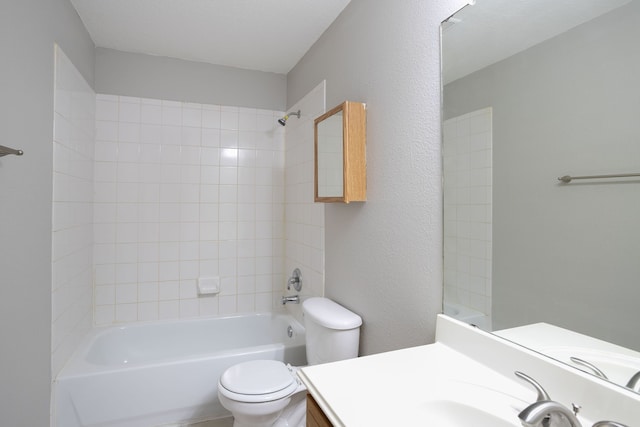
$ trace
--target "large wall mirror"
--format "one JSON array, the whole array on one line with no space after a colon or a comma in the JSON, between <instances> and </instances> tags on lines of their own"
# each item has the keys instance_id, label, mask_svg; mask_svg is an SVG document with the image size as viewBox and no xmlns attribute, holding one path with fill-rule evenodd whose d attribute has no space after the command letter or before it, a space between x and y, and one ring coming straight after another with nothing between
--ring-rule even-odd
<instances>
[{"instance_id":1,"label":"large wall mirror","mask_svg":"<svg viewBox=\"0 0 640 427\"><path fill-rule=\"evenodd\" d=\"M589 372L593 369L569 359L571 355L597 366L613 381L625 384L628 377L640 370L640 175L640 65L640 0L590 0L568 1L546 0L476 0L442 24L444 121L443 125L445 312L517 341ZM569 340L574 332L579 343L573 355ZM558 181L563 176L595 178ZM536 323L540 329L519 328Z\"/></svg>"}]
</instances>

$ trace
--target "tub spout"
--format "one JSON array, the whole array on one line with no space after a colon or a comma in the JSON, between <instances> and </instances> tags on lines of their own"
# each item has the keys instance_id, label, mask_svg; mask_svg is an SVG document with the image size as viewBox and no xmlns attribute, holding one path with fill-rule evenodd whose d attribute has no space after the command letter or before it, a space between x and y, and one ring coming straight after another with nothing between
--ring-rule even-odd
<instances>
[{"instance_id":1,"label":"tub spout","mask_svg":"<svg viewBox=\"0 0 640 427\"><path fill-rule=\"evenodd\" d=\"M298 295L293 296L283 296L282 299L282 304L285 305L288 303L300 304L300 300Z\"/></svg>"}]
</instances>

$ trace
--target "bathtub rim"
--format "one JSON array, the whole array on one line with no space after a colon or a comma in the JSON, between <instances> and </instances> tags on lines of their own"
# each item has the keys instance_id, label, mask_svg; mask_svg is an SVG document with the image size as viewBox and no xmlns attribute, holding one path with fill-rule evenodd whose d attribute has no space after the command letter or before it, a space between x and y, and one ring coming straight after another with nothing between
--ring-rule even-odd
<instances>
[{"instance_id":1,"label":"bathtub rim","mask_svg":"<svg viewBox=\"0 0 640 427\"><path fill-rule=\"evenodd\" d=\"M472 324L483 330L490 332L491 330L492 320L490 315L485 314L478 310L457 302L445 301L443 304L443 314L466 323Z\"/></svg>"},{"instance_id":2,"label":"bathtub rim","mask_svg":"<svg viewBox=\"0 0 640 427\"><path fill-rule=\"evenodd\" d=\"M54 382L59 379L70 378L78 376L93 375L117 371L135 370L143 366L158 366L170 363L175 364L188 363L209 358L213 353L204 353L182 358L166 358L143 363L138 363L115 365L101 365L88 362L87 356L92 346L100 336L113 330L136 329L151 326L159 326L177 323L195 323L220 319L227 319L243 317L275 317L286 318L293 328L295 336L289 342L292 346L305 345L305 328L293 315L282 311L262 311L260 312L250 312L205 316L181 319L168 319L145 321L139 321L120 323L109 325L93 327L80 341L78 345L55 378ZM236 348L215 352L216 355L238 354L241 349L261 350L280 344L287 348L287 343L273 343Z\"/></svg>"}]
</instances>

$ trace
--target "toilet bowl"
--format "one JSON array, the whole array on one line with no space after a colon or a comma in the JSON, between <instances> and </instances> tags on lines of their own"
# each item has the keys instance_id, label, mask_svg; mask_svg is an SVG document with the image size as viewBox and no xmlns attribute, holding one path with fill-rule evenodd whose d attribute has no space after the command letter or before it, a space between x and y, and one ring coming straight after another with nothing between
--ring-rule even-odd
<instances>
[{"instance_id":1,"label":"toilet bowl","mask_svg":"<svg viewBox=\"0 0 640 427\"><path fill-rule=\"evenodd\" d=\"M306 388L297 377L297 368L274 360L256 360L237 364L224 371L218 382L218 395L220 402L234 416L234 427L304 427L306 423ZM306 334L306 344L307 360L309 364L317 364L357 357L359 344L359 329L363 321L359 316L334 302L325 298L309 298L303 304L303 311Z\"/></svg>"},{"instance_id":2,"label":"toilet bowl","mask_svg":"<svg viewBox=\"0 0 640 427\"><path fill-rule=\"evenodd\" d=\"M237 364L226 370L221 376L218 383L218 394L221 404L234 415L234 427L261 427L272 426L280 418L284 418L278 425L282 427L297 427L304 426L304 407L297 411L290 407L286 417L283 417L283 411L293 403L304 403L304 396L306 389L297 377L296 369L279 361L271 360L256 360ZM303 399L292 399L296 394L301 395Z\"/></svg>"}]
</instances>

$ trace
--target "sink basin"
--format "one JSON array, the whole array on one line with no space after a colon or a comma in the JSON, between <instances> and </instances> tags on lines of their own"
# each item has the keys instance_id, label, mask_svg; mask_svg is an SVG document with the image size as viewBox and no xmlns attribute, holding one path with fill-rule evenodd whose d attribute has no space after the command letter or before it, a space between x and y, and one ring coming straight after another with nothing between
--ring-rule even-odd
<instances>
[{"instance_id":1,"label":"sink basin","mask_svg":"<svg viewBox=\"0 0 640 427\"><path fill-rule=\"evenodd\" d=\"M517 412L513 417L513 420L506 420L488 412L469 405L453 401L444 400L428 402L423 408L426 414L424 419L429 421L429 425L446 426L502 427L509 427L520 426L517 416Z\"/></svg>"},{"instance_id":2,"label":"sink basin","mask_svg":"<svg viewBox=\"0 0 640 427\"><path fill-rule=\"evenodd\" d=\"M424 400L417 402L415 406L406 408L408 419L418 420L419 419L428 420L429 425L436 425L440 427L459 427L463 426L486 427L521 427L517 414L530 404L507 393L484 386L458 381L448 381L437 387L432 387L430 391L425 392Z\"/></svg>"}]
</instances>

